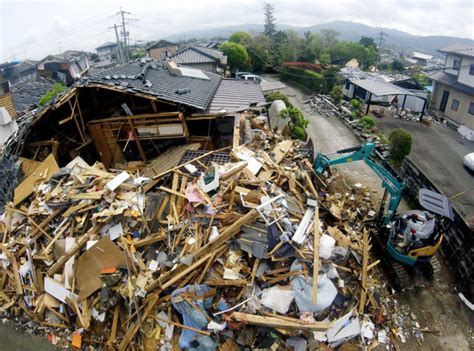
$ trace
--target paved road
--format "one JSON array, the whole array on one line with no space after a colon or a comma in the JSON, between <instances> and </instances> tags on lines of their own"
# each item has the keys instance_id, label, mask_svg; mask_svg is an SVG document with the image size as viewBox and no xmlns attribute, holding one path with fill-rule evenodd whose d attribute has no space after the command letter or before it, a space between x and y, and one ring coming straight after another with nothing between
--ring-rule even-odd
<instances>
[{"instance_id":1,"label":"paved road","mask_svg":"<svg viewBox=\"0 0 474 351\"><path fill-rule=\"evenodd\" d=\"M309 106L309 104L304 104L305 96L299 89L289 86L281 92L288 96L291 103L302 110L305 116L310 122L307 131L313 142L315 152L328 153L334 152L338 150L356 146L360 144L349 128L339 119L335 117L327 117L318 113ZM360 183L374 190L377 200L380 200L383 194L383 188L374 186L374 184L381 184L380 180L370 168L363 162L355 162L336 167L339 173L343 175L345 180L353 184ZM278 80L278 77L271 75L264 75L263 78L269 81ZM399 208L403 212L406 208L405 204Z\"/></svg>"},{"instance_id":2,"label":"paved road","mask_svg":"<svg viewBox=\"0 0 474 351\"><path fill-rule=\"evenodd\" d=\"M462 138L460 134L446 126L433 123L431 127L419 123L401 120L390 117L385 117L379 120L378 128L388 135L392 129L398 128L402 128L412 133L414 141L410 158L448 197L464 192L465 193L452 199L453 204L469 223L470 218L474 218L474 177L463 166L463 156L474 151L474 141L469 141Z\"/></svg>"}]
</instances>

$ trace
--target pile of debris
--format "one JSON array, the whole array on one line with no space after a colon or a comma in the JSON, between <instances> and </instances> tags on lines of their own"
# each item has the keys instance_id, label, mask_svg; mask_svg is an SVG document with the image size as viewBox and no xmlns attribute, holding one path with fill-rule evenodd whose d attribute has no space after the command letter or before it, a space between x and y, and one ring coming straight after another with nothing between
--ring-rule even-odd
<instances>
[{"instance_id":1,"label":"pile of debris","mask_svg":"<svg viewBox=\"0 0 474 351\"><path fill-rule=\"evenodd\" d=\"M327 117L335 117L339 116L343 113L348 112L348 115L351 115L349 110L345 111L340 109L342 108L337 106L331 101L330 95L317 94L315 93L307 98L307 99L302 102L309 105L313 111L314 110L323 115Z\"/></svg>"},{"instance_id":2,"label":"pile of debris","mask_svg":"<svg viewBox=\"0 0 474 351\"><path fill-rule=\"evenodd\" d=\"M249 143L234 148L207 152L197 150L198 144L184 145L167 151L147 165L131 161L121 170L105 169L101 163L89 165L78 157L61 169L52 155L25 170L26 177L16 188L13 203L8 204L1 219L0 288L1 311L22 324L36 325L55 345L81 347L92 345L95 349L170 350L175 348L204 350L275 349L279 348L301 350L349 343L374 347L380 343L390 344L391 326L383 300L385 284L374 268L379 263L371 257L369 233L364 224L374 213L369 190L362 187L339 193L315 175L310 162L298 142L275 135L262 124L262 118L249 114L240 122L259 130Z\"/></svg>"}]
</instances>

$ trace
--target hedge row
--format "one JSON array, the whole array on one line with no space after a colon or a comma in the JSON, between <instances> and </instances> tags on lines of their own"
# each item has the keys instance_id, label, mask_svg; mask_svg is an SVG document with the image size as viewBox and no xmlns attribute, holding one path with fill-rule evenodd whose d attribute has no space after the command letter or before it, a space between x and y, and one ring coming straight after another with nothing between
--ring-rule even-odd
<instances>
[{"instance_id":1,"label":"hedge row","mask_svg":"<svg viewBox=\"0 0 474 351\"><path fill-rule=\"evenodd\" d=\"M294 82L303 86L313 92L322 93L326 92L326 83L325 79L323 75L312 71L295 67L283 67L280 72L280 79Z\"/></svg>"}]
</instances>

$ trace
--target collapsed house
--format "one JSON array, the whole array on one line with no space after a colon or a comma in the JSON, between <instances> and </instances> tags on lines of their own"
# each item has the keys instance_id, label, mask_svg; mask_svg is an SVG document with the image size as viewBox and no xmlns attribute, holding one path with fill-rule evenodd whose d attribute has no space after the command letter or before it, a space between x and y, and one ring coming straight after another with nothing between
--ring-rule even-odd
<instances>
[{"instance_id":1,"label":"collapsed house","mask_svg":"<svg viewBox=\"0 0 474 351\"><path fill-rule=\"evenodd\" d=\"M236 117L231 113L248 108L250 104L254 106L265 104L265 99L258 84L222 78L216 74L186 67L180 67L172 62L147 61L143 60L110 69L95 75L85 77L64 94L35 114L32 131L26 141L25 157L37 160L39 149L51 152L54 145L62 145L57 151L58 163L65 164L79 155L89 162L100 160L105 166L109 167L129 161L140 161L145 162L157 156L169 147L188 143L201 142L203 149L212 149L231 145Z\"/></svg>"}]
</instances>

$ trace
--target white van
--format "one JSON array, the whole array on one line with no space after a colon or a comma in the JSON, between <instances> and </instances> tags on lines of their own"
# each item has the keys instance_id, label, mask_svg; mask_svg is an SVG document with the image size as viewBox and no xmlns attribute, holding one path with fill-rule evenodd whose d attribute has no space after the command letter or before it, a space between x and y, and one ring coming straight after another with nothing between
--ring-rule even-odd
<instances>
[{"instance_id":1,"label":"white van","mask_svg":"<svg viewBox=\"0 0 474 351\"><path fill-rule=\"evenodd\" d=\"M260 76L252 74L245 74L247 75L243 75L239 78L246 80L250 80L260 82L262 81L262 78Z\"/></svg>"}]
</instances>

